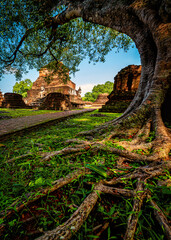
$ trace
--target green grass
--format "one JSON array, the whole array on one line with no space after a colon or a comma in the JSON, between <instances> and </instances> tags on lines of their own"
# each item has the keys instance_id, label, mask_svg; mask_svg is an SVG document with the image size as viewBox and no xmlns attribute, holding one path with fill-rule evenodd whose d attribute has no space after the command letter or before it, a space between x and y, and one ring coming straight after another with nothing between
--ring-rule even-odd
<instances>
[{"instance_id":1,"label":"green grass","mask_svg":"<svg viewBox=\"0 0 171 240\"><path fill-rule=\"evenodd\" d=\"M13 118L16 118L26 116L38 115L42 114L53 113L59 112L61 111L49 110L42 110L26 109L14 109L4 108L0 108L0 116L4 117L2 116L6 115L4 116L9 116ZM1 113L2 110L5 113Z\"/></svg>"},{"instance_id":2,"label":"green grass","mask_svg":"<svg viewBox=\"0 0 171 240\"><path fill-rule=\"evenodd\" d=\"M105 113L106 117L96 117L91 115L99 111L98 110L78 116L53 125L49 127L44 127L40 130L35 130L22 136L14 136L7 140L0 143L0 177L1 181L0 188L0 211L4 210L17 200L24 199L27 201L28 196L36 194L42 188L50 187L52 182L84 166L92 170L92 172L76 180L60 189L54 193L49 194L38 203L24 209L20 214L16 213L14 217L4 222L8 227L4 234L2 239L13 239L14 234L19 239L27 239L26 235L26 231L22 224L22 220L33 216L35 220L34 224L30 226L32 230L37 230L46 231L54 228L68 219L71 214L76 210L76 206L79 206L92 190L93 186L87 184L87 182L97 182L101 179L110 179L111 175L103 174L107 170L112 173L114 177L118 177L124 173L124 169L120 172L115 171L118 156L101 151L95 155L91 148L86 152L74 157L64 156L58 155L47 161L42 161L39 152L46 152L60 150L67 146L64 142L68 139L76 138L79 132L93 129L97 126L113 119L121 115L117 113ZM110 225L105 232L102 239L123 239L121 234L125 231L127 219L132 209L133 199L115 198L111 196L106 197L102 195L90 216L73 239L74 240L90 240L95 238L93 228L105 221L109 221ZM136 233L135 240L151 240L164 239L162 230L157 230L157 238L154 230L147 234L150 230L150 226L146 219L151 223L151 220L154 228L156 223L153 219L152 210L147 207L144 214L141 217ZM154 195L155 200L164 209L168 212L167 189L155 188L155 182L151 182L146 186ZM134 189L136 185L136 180L128 180L126 187L128 189ZM13 163L5 163L10 159L27 153L31 153L29 156L14 160ZM132 171L140 165L131 163ZM106 146L117 147L121 147L109 142ZM166 176L163 176L161 180L165 180L169 173L167 171ZM11 209L15 209L15 204ZM74 147L75 143L70 145ZM162 205L160 202L162 196ZM28 239L35 239L31 237Z\"/></svg>"},{"instance_id":3,"label":"green grass","mask_svg":"<svg viewBox=\"0 0 171 240\"><path fill-rule=\"evenodd\" d=\"M26 135L13 137L8 141L0 142L0 152L1 150L0 161L1 168L0 170L1 184L0 188L1 194L1 203L0 201L1 210L8 206L20 196L38 188L42 185L47 186L53 181L67 174L72 170L72 172L75 168L80 167L87 163L94 161L98 162L96 155L92 161L90 156L83 154L80 158L76 159L74 163L70 160L66 158L65 159L59 156L53 158L48 162L41 162L39 154L40 149L37 145L41 145L41 151L46 152L63 149L64 143L67 139L75 138L78 132L92 129L96 126L112 119L120 114L112 114L106 113L107 117L98 118L89 116L93 113L87 113L80 116L70 119L47 128L45 127L40 130L31 132ZM31 151L31 156L21 159L15 160L13 164L4 164L7 160L27 153Z\"/></svg>"}]
</instances>

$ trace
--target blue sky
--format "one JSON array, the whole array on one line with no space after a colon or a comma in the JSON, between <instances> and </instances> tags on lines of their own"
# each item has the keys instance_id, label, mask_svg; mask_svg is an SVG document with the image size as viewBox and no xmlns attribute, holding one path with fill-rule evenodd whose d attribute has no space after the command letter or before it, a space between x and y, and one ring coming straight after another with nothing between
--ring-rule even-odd
<instances>
[{"instance_id":1,"label":"blue sky","mask_svg":"<svg viewBox=\"0 0 171 240\"><path fill-rule=\"evenodd\" d=\"M75 76L71 75L71 80L76 84L76 88L77 90L80 86L82 90L82 96L87 92L92 90L93 86L99 84L106 83L104 82L109 81L114 82L114 78L117 73L123 68L131 64L140 65L140 57L137 49L136 50L136 47L130 49L128 52L123 52L125 51L121 50L115 54L115 50L111 51L106 57L106 59L105 63L97 63L95 66L93 63L89 64L88 60L84 60L80 65L79 67L80 71L75 73ZM4 76L4 77L0 82L0 90L4 93L8 92L12 92L13 87L16 81L14 76L10 74L9 74ZM33 82L37 79L39 75L38 71L34 70L30 70L28 74L24 75L23 76L22 80L28 78Z\"/></svg>"}]
</instances>

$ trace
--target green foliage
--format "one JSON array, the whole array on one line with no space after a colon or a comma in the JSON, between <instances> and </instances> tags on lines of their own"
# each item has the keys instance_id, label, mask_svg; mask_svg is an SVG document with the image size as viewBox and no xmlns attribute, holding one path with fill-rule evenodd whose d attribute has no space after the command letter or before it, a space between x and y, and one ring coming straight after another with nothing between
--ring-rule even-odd
<instances>
[{"instance_id":1,"label":"green foliage","mask_svg":"<svg viewBox=\"0 0 171 240\"><path fill-rule=\"evenodd\" d=\"M19 82L16 82L14 86L13 87L13 92L16 93L20 94L24 97L27 97L27 91L30 90L33 84L31 80L30 79L26 79Z\"/></svg>"},{"instance_id":2,"label":"green foliage","mask_svg":"<svg viewBox=\"0 0 171 240\"><path fill-rule=\"evenodd\" d=\"M105 27L85 22L79 18L71 21L63 25L58 25L54 26L50 20L56 15L60 13L67 8L67 4L71 1L66 1L66 5L60 5L59 1L52 1L20 0L8 1L10 0L0 0L0 14L1 18L0 25L0 72L1 76L8 71L15 74L16 78L21 79L23 72L27 72L29 67L29 69L36 68L37 70L52 61L61 62L70 69L71 73L78 70L78 66L83 59L83 58L88 57L90 61L96 62L100 61L105 62L105 55L115 47L117 51L122 48L127 51L132 42L130 38L123 34Z\"/></svg>"},{"instance_id":3,"label":"green foliage","mask_svg":"<svg viewBox=\"0 0 171 240\"><path fill-rule=\"evenodd\" d=\"M151 131L153 132L150 132L149 136L146 140L146 142L152 142L155 138L155 131Z\"/></svg>"},{"instance_id":4,"label":"green foliage","mask_svg":"<svg viewBox=\"0 0 171 240\"><path fill-rule=\"evenodd\" d=\"M113 89L113 83L109 81L108 81L103 84L99 84L93 87L92 92L87 92L83 98L84 101L90 101L94 102L97 98L99 94L104 93L109 93L109 95L112 91Z\"/></svg>"},{"instance_id":5,"label":"green foliage","mask_svg":"<svg viewBox=\"0 0 171 240\"><path fill-rule=\"evenodd\" d=\"M104 177L105 178L109 177L108 176L106 172L103 168L103 166L99 166L87 164L86 167L100 175Z\"/></svg>"}]
</instances>

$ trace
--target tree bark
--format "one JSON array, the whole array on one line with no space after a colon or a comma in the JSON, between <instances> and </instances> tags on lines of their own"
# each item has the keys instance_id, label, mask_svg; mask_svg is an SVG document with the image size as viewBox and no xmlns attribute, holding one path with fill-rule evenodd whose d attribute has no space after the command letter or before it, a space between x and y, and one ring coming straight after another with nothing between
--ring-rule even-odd
<instances>
[{"instance_id":1,"label":"tree bark","mask_svg":"<svg viewBox=\"0 0 171 240\"><path fill-rule=\"evenodd\" d=\"M88 134L94 135L95 133L102 134L110 127L115 126L119 123L119 127L127 128L127 129L135 127L142 128L146 122L150 120L152 121L152 125L151 129L156 132L155 144L154 149L155 154L162 158L167 158L171 147L170 135L165 126L161 114L161 109L164 102L167 92L169 92L171 75L171 53L170 49L171 35L171 25L167 19L161 13L161 8L163 8L165 1L160 1L160 3L142 0L132 1L122 1L110 0L106 2L100 0L96 1L83 1L82 3L78 2L78 16L82 17L84 21L86 21L106 26L126 34L132 38L138 49L141 57L142 71L139 87L135 96L131 104L121 117L92 131L88 132ZM71 11L71 18L73 16ZM165 113L166 117L167 119L167 113Z\"/></svg>"}]
</instances>

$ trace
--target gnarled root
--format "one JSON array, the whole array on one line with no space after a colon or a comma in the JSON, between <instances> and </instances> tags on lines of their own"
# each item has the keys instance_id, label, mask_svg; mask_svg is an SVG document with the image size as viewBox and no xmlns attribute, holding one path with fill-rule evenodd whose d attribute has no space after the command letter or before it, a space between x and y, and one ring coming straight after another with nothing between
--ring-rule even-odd
<instances>
[{"instance_id":1,"label":"gnarled root","mask_svg":"<svg viewBox=\"0 0 171 240\"><path fill-rule=\"evenodd\" d=\"M101 194L110 194L114 196L128 198L134 198L133 208L132 212L129 217L128 222L127 228L124 239L127 240L133 240L138 220L138 216L142 206L144 198L146 197L148 192L145 188L144 182L148 179L158 175L163 174L164 170L166 166L166 162L156 166L142 167L139 168L139 171L135 170L132 175L128 174L123 177L120 177L114 181L109 182L105 182L105 181L97 183L94 187L93 191L88 195L80 206L70 218L63 224L59 226L55 229L47 232L42 236L38 238L39 240L58 239L69 239L79 230L97 202ZM137 187L135 191L130 190L121 188L117 188L106 186L109 185L114 185L118 183L122 183L129 179L134 177L138 179ZM166 222L165 227L167 230L167 235L170 233ZM155 204L152 202L153 206ZM161 217L164 219L164 216Z\"/></svg>"},{"instance_id":2,"label":"gnarled root","mask_svg":"<svg viewBox=\"0 0 171 240\"><path fill-rule=\"evenodd\" d=\"M170 170L171 168L171 163L169 162L164 162L158 165L152 166L151 166L153 163L147 166L141 167L138 168L131 173L129 173L123 176L117 178L114 178L109 181L104 181L102 182L106 185L112 186L110 185L115 185L119 183L123 183L125 184L128 180L132 179L141 178L149 179L160 175L164 175L166 169Z\"/></svg>"},{"instance_id":3,"label":"gnarled root","mask_svg":"<svg viewBox=\"0 0 171 240\"><path fill-rule=\"evenodd\" d=\"M73 235L75 233L79 230L83 223L87 218L89 214L95 205L99 197L98 191L95 189L97 189L99 184L98 183L95 187L94 191L90 194L88 196L80 206L70 218L63 224L59 226L55 229L51 231L46 232L43 236L39 237L38 240L61 239L70 239Z\"/></svg>"},{"instance_id":4,"label":"gnarled root","mask_svg":"<svg viewBox=\"0 0 171 240\"><path fill-rule=\"evenodd\" d=\"M134 198L134 202L132 212L134 213L130 214L128 221L127 228L124 238L124 240L133 240L138 220L138 216L142 206L144 198L146 194L144 190L144 181L143 183L142 179L139 179L137 186L136 192L136 196Z\"/></svg>"},{"instance_id":5,"label":"gnarled root","mask_svg":"<svg viewBox=\"0 0 171 240\"><path fill-rule=\"evenodd\" d=\"M148 158L159 159L167 159L171 148L171 135L167 128L165 127L161 117L161 113L160 108L156 106L152 108L147 102L143 104L142 103L141 107L129 113L125 113L119 118L106 123L101 126L89 131L85 132L81 132L78 136L90 136L94 138L97 137L103 137L102 143L113 139L117 137L122 138L130 138L131 141L118 141L114 140L117 144L123 147L128 151L132 151L141 150L151 156Z\"/></svg>"},{"instance_id":6,"label":"gnarled root","mask_svg":"<svg viewBox=\"0 0 171 240\"><path fill-rule=\"evenodd\" d=\"M90 148L90 142L77 139L70 139L65 142L66 143L72 143L79 144L73 147L67 147L62 149L62 150L50 152L44 153L39 154L42 156L42 161L46 161L50 159L55 156L60 155L67 155L76 154L80 153L81 154L85 151L89 150ZM91 143L91 145L95 144L96 143Z\"/></svg>"},{"instance_id":7,"label":"gnarled root","mask_svg":"<svg viewBox=\"0 0 171 240\"><path fill-rule=\"evenodd\" d=\"M37 239L39 240L60 239L70 239L80 228L87 218L91 211L95 205L98 199L102 193L105 194L105 193L114 195L115 196L122 196L129 197L133 196L133 191L130 190L113 188L105 186L100 182L94 186L94 190L88 195L84 201L71 217L63 224L59 226L55 229L51 231L46 232L44 235Z\"/></svg>"},{"instance_id":8,"label":"gnarled root","mask_svg":"<svg viewBox=\"0 0 171 240\"><path fill-rule=\"evenodd\" d=\"M64 223L53 230L47 232L42 236L38 238L39 240L60 239L70 239L81 227L89 215L96 204L101 194L106 194L118 197L127 198L134 198L133 206L133 210L129 216L127 228L124 239L129 240L134 238L136 227L138 220L138 216L142 206L144 199L148 193L144 186L144 182L151 178L161 175L163 175L166 169L168 170L171 169L171 164L161 161L163 162L153 162L146 166L140 167L133 171L133 172L117 178L116 177L109 181L101 181L95 184L94 188L90 194L86 198L69 219ZM25 204L16 207L18 212L25 207L23 206L30 204L49 193L54 191L67 184L72 182L72 180L77 178L85 174L90 173L90 170L82 169L69 174L65 177L55 181L52 188L43 189L40 195L34 197L34 199L29 201ZM170 231L168 227L168 223L165 218L160 212L153 201L151 199L151 204L155 207L157 217L162 225L166 229L166 233L169 237ZM113 187L113 185L119 184L127 186L127 181L134 178L139 180L135 192L134 190L124 189L124 187ZM9 217L13 212L6 212L5 217ZM109 226L109 223L106 223L104 230ZM1 232L5 227L6 226L1 226Z\"/></svg>"},{"instance_id":9,"label":"gnarled root","mask_svg":"<svg viewBox=\"0 0 171 240\"><path fill-rule=\"evenodd\" d=\"M171 228L169 223L167 219L160 208L159 208L157 204L152 200L150 195L148 195L148 199L149 199L152 206L154 210L154 214L161 227L164 228L167 239L170 240L171 238Z\"/></svg>"}]
</instances>

